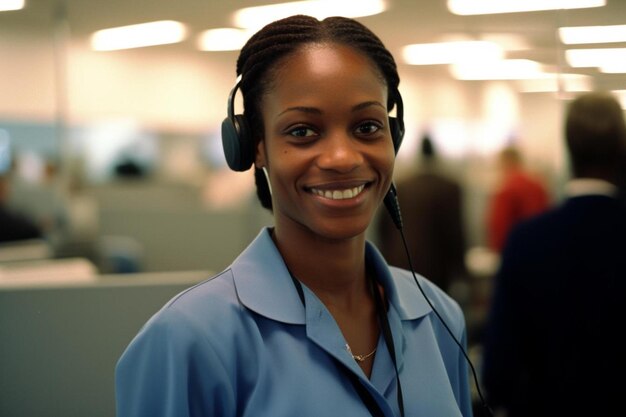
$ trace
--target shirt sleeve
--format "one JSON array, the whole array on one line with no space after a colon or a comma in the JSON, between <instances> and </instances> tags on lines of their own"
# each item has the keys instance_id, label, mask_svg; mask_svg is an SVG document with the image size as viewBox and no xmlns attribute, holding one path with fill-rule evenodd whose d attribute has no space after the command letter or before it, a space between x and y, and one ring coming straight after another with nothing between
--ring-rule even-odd
<instances>
[{"instance_id":1,"label":"shirt sleeve","mask_svg":"<svg viewBox=\"0 0 626 417\"><path fill-rule=\"evenodd\" d=\"M236 402L235 391L226 369L207 339L194 323L175 311L166 309L150 320L133 340L121 357L116 368L116 401L117 417L155 417L234 416L236 411Z\"/></svg>"}]
</instances>

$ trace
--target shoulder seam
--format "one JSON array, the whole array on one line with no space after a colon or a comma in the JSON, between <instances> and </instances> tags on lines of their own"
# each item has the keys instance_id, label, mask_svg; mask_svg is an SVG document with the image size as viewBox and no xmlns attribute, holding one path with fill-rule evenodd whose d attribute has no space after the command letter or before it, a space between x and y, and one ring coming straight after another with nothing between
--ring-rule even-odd
<instances>
[{"instance_id":1,"label":"shoulder seam","mask_svg":"<svg viewBox=\"0 0 626 417\"><path fill-rule=\"evenodd\" d=\"M178 294L168 302L165 308L168 309L176 303L179 299L190 291L215 279L231 271L230 267L223 271L198 283L186 289Z\"/></svg>"}]
</instances>

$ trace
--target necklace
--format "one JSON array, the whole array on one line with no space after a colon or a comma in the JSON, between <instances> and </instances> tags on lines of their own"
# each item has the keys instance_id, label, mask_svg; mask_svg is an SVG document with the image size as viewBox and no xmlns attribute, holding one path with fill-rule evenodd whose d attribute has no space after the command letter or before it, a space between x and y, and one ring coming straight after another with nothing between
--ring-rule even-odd
<instances>
[{"instance_id":1,"label":"necklace","mask_svg":"<svg viewBox=\"0 0 626 417\"><path fill-rule=\"evenodd\" d=\"M377 348L376 348L371 352L367 354L360 355L356 355L352 353L350 346L346 343L346 348L349 353L350 353L354 360L360 363L361 363L371 356L376 352Z\"/></svg>"}]
</instances>

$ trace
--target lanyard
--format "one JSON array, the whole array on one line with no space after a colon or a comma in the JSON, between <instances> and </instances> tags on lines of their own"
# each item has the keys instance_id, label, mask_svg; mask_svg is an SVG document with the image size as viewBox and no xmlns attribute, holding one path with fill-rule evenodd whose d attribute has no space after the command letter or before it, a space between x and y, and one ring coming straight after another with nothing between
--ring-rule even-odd
<instances>
[{"instance_id":1,"label":"lanyard","mask_svg":"<svg viewBox=\"0 0 626 417\"><path fill-rule=\"evenodd\" d=\"M403 399L393 339L391 332L386 309L379 291L376 287L374 276L368 273L367 275L374 297L376 310L379 317L384 339L395 369L397 385L398 403L401 416L404 417L404 410ZM337 366L346 374L362 401L373 417L384 417L384 413L375 399L366 387L361 383L356 375L337 360L335 360ZM297 279L289 272L303 306L305 308L305 300L302 285L298 279Z\"/></svg>"}]
</instances>

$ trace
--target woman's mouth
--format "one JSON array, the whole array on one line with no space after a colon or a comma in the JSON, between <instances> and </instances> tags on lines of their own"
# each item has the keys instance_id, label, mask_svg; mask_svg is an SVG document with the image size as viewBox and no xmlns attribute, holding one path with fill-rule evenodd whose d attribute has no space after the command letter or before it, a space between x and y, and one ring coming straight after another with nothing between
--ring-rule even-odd
<instances>
[{"instance_id":1,"label":"woman's mouth","mask_svg":"<svg viewBox=\"0 0 626 417\"><path fill-rule=\"evenodd\" d=\"M325 198L335 200L340 200L353 198L359 195L363 190L365 188L365 184L364 184L350 188L342 189L327 189L309 188L312 193Z\"/></svg>"}]
</instances>

